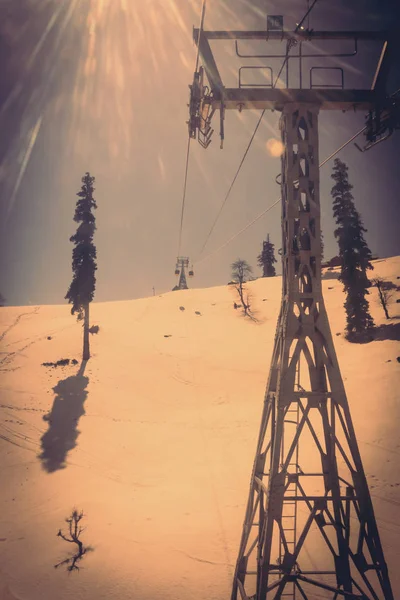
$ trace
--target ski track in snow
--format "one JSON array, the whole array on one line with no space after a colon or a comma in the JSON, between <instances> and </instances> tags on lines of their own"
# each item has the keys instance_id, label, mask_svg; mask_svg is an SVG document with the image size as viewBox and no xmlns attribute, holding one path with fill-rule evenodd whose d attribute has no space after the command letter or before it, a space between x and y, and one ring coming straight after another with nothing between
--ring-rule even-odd
<instances>
[{"instance_id":1,"label":"ski track in snow","mask_svg":"<svg viewBox=\"0 0 400 600\"><path fill-rule=\"evenodd\" d=\"M0 372L12 372L20 369L22 366L13 367L12 364L17 357L23 355L23 352L36 343L47 339L66 330L75 327L75 323L70 324L60 328L48 330L45 334L30 336L4 343L4 341L7 337L17 326L21 324L21 318L32 316L38 314L41 307L37 306L32 311L19 314L15 319L12 324L7 327L0 336L0 343L3 342L2 347L7 348L18 345L22 343L29 342L15 350L9 351L0 351L0 356L3 355L0 359Z\"/></svg>"},{"instance_id":2,"label":"ski track in snow","mask_svg":"<svg viewBox=\"0 0 400 600\"><path fill-rule=\"evenodd\" d=\"M199 387L195 382L195 378L196 361L191 361L189 367L191 376L190 379L179 374L179 380L185 385L190 385L194 387L194 393L196 402L198 418L201 426L200 430L203 441L204 454L210 479L211 487L214 500L217 518L219 526L223 549L226 559L225 564L227 573L227 580L231 583L233 575L233 565L231 564L230 555L224 523L218 493L216 487L215 476L212 465L213 461L210 455L207 430L202 413L202 403L198 400L197 389ZM191 355L195 357L194 346L194 338L189 331L189 325L187 322L186 327L186 336L189 340L189 344L191 348ZM177 368L180 374L181 368L178 362Z\"/></svg>"},{"instance_id":3,"label":"ski track in snow","mask_svg":"<svg viewBox=\"0 0 400 600\"><path fill-rule=\"evenodd\" d=\"M40 308L40 306L38 306L33 309L33 311L22 313L16 317L15 321L8 327L4 331L0 336L0 342L2 342L4 338L8 335L10 331L16 327L19 323L22 317L27 316L31 316L37 314Z\"/></svg>"},{"instance_id":4,"label":"ski track in snow","mask_svg":"<svg viewBox=\"0 0 400 600\"><path fill-rule=\"evenodd\" d=\"M36 337L35 339L31 341L15 351L9 352L0 352L6 355L0 359L0 371L13 371L18 369L21 367L11 367L12 363L17 356L20 355L28 348L37 341ZM38 306L32 311L19 314L14 321L10 326L6 328L0 336L0 342L2 342L11 331L16 327L17 327L23 317L28 316L32 316L38 314L40 307ZM8 347L7 343L4 347ZM18 341L13 343L19 343Z\"/></svg>"},{"instance_id":5,"label":"ski track in snow","mask_svg":"<svg viewBox=\"0 0 400 600\"><path fill-rule=\"evenodd\" d=\"M225 563L207 560L207 559L197 557L175 547L171 546L170 548L174 551L179 553L194 561L206 564L217 566L222 566L227 567L231 569L234 568L234 564L230 563Z\"/></svg>"}]
</instances>

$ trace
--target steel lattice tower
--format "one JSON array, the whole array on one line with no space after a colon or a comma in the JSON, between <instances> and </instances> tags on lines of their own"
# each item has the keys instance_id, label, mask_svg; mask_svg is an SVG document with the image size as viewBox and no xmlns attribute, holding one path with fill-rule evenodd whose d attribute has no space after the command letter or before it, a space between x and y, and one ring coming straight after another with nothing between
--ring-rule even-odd
<instances>
[{"instance_id":1,"label":"steel lattice tower","mask_svg":"<svg viewBox=\"0 0 400 600\"><path fill-rule=\"evenodd\" d=\"M188 288L186 277L186 271L189 267L189 257L178 257L177 259L175 273L177 275L179 275L179 280L178 284L175 289L183 290ZM189 277L193 277L193 271L191 268L188 272Z\"/></svg>"},{"instance_id":2,"label":"steel lattice tower","mask_svg":"<svg viewBox=\"0 0 400 600\"><path fill-rule=\"evenodd\" d=\"M365 150L384 140L400 127L399 102L387 94L386 82L397 38L391 32L329 31L300 30L300 23L294 32L283 30L283 16L267 16L267 31L212 31L194 30L194 38L204 65L195 72L190 95L189 135L207 149L212 135L211 120L216 110L220 111L221 148L224 138L224 116L226 110L261 109L279 110L282 114L280 124L283 148L281 180L282 204L282 256L283 278L282 303L277 328L246 512L233 584L231 600L268 600L284 598L314 600L318 592L331 599L394 600L368 487L360 456L322 294L321 265L318 136L318 115L321 110L368 110ZM343 68L334 67L341 75L341 85L313 86L313 73L322 67L312 67L309 74L310 88L304 88L303 56L327 56L304 53L301 45L314 40L354 40L356 55L358 40L384 43L371 89L344 90ZM270 66L271 84L264 87L241 84L241 71L247 67L239 68L239 88L225 88L210 46L210 40L236 40L236 51L239 57L238 40L286 40L286 89L275 89ZM298 46L299 89L289 88L289 50ZM269 58L273 55L261 55L257 58ZM204 85L204 74L210 85Z\"/></svg>"},{"instance_id":3,"label":"steel lattice tower","mask_svg":"<svg viewBox=\"0 0 400 600\"><path fill-rule=\"evenodd\" d=\"M281 118L282 141L285 149L282 159L282 178L283 282L282 299L255 460L250 485L250 491L231 599L242 598L313 598L312 586L332 591L333 598L379 598L379 590L386 600L392 600L393 596L369 493L332 338L321 289L318 142L318 108L300 104L286 104ZM304 546L308 536L330 569L311 568ZM302 455L301 445L304 438L306 453ZM307 513L299 515L300 504Z\"/></svg>"},{"instance_id":4,"label":"steel lattice tower","mask_svg":"<svg viewBox=\"0 0 400 600\"><path fill-rule=\"evenodd\" d=\"M182 290L183 289L188 289L186 278L185 270L184 267L182 267L180 273L178 287L178 289Z\"/></svg>"}]
</instances>

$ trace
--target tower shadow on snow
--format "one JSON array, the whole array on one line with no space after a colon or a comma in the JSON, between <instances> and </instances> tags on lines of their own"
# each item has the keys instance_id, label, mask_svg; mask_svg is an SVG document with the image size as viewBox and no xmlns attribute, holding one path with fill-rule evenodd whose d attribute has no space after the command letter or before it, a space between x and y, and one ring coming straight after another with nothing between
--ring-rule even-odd
<instances>
[{"instance_id":1,"label":"tower shadow on snow","mask_svg":"<svg viewBox=\"0 0 400 600\"><path fill-rule=\"evenodd\" d=\"M84 376L86 361L82 361L78 374L59 381L53 389L56 394L51 411L42 418L50 424L46 433L41 438L42 451L39 457L45 470L50 473L65 468L67 453L76 446L76 442L79 432L77 428L79 420L85 413L84 404L88 393L86 389L89 381L88 377Z\"/></svg>"}]
</instances>

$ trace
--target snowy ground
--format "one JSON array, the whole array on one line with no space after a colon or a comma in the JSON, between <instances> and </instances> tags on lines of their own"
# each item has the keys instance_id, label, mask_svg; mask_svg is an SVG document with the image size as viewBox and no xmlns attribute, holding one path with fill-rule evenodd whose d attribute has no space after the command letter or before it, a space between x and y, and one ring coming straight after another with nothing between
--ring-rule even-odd
<instances>
[{"instance_id":1,"label":"snowy ground","mask_svg":"<svg viewBox=\"0 0 400 600\"><path fill-rule=\"evenodd\" d=\"M241 529L280 300L281 278L254 281L250 286L258 324L245 319L233 309L234 291L230 286L178 292L134 301L92 304L91 322L100 326L99 334L91 336L92 357L82 374L80 364L54 368L40 365L66 358L80 360L81 330L66 306L14 307L0 309L0 472L0 600L111 600L228 600ZM344 338L343 291L334 271L324 282L326 303L396 597L400 597L400 437L399 433L400 339L400 291L395 292L390 309L392 319L386 322L374 288L370 294L371 311L379 328L379 339L364 345L349 344ZM81 538L95 550L83 558L79 574L52 567L67 556L72 547L55 535L74 506L85 511L87 528ZM400 285L400 257L376 261L374 274Z\"/></svg>"}]
</instances>

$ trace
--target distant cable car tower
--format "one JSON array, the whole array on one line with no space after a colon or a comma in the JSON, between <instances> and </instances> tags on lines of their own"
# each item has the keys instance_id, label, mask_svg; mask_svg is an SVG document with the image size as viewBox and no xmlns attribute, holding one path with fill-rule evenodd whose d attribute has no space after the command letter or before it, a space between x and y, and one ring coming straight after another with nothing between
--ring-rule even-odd
<instances>
[{"instance_id":1,"label":"distant cable car tower","mask_svg":"<svg viewBox=\"0 0 400 600\"><path fill-rule=\"evenodd\" d=\"M189 277L193 277L194 273L192 268L189 270L189 258L187 257L178 257L177 260L175 272L175 275L179 275L179 281L178 285L173 290L179 290L188 289L186 277L186 269L188 269L188 273Z\"/></svg>"}]
</instances>

